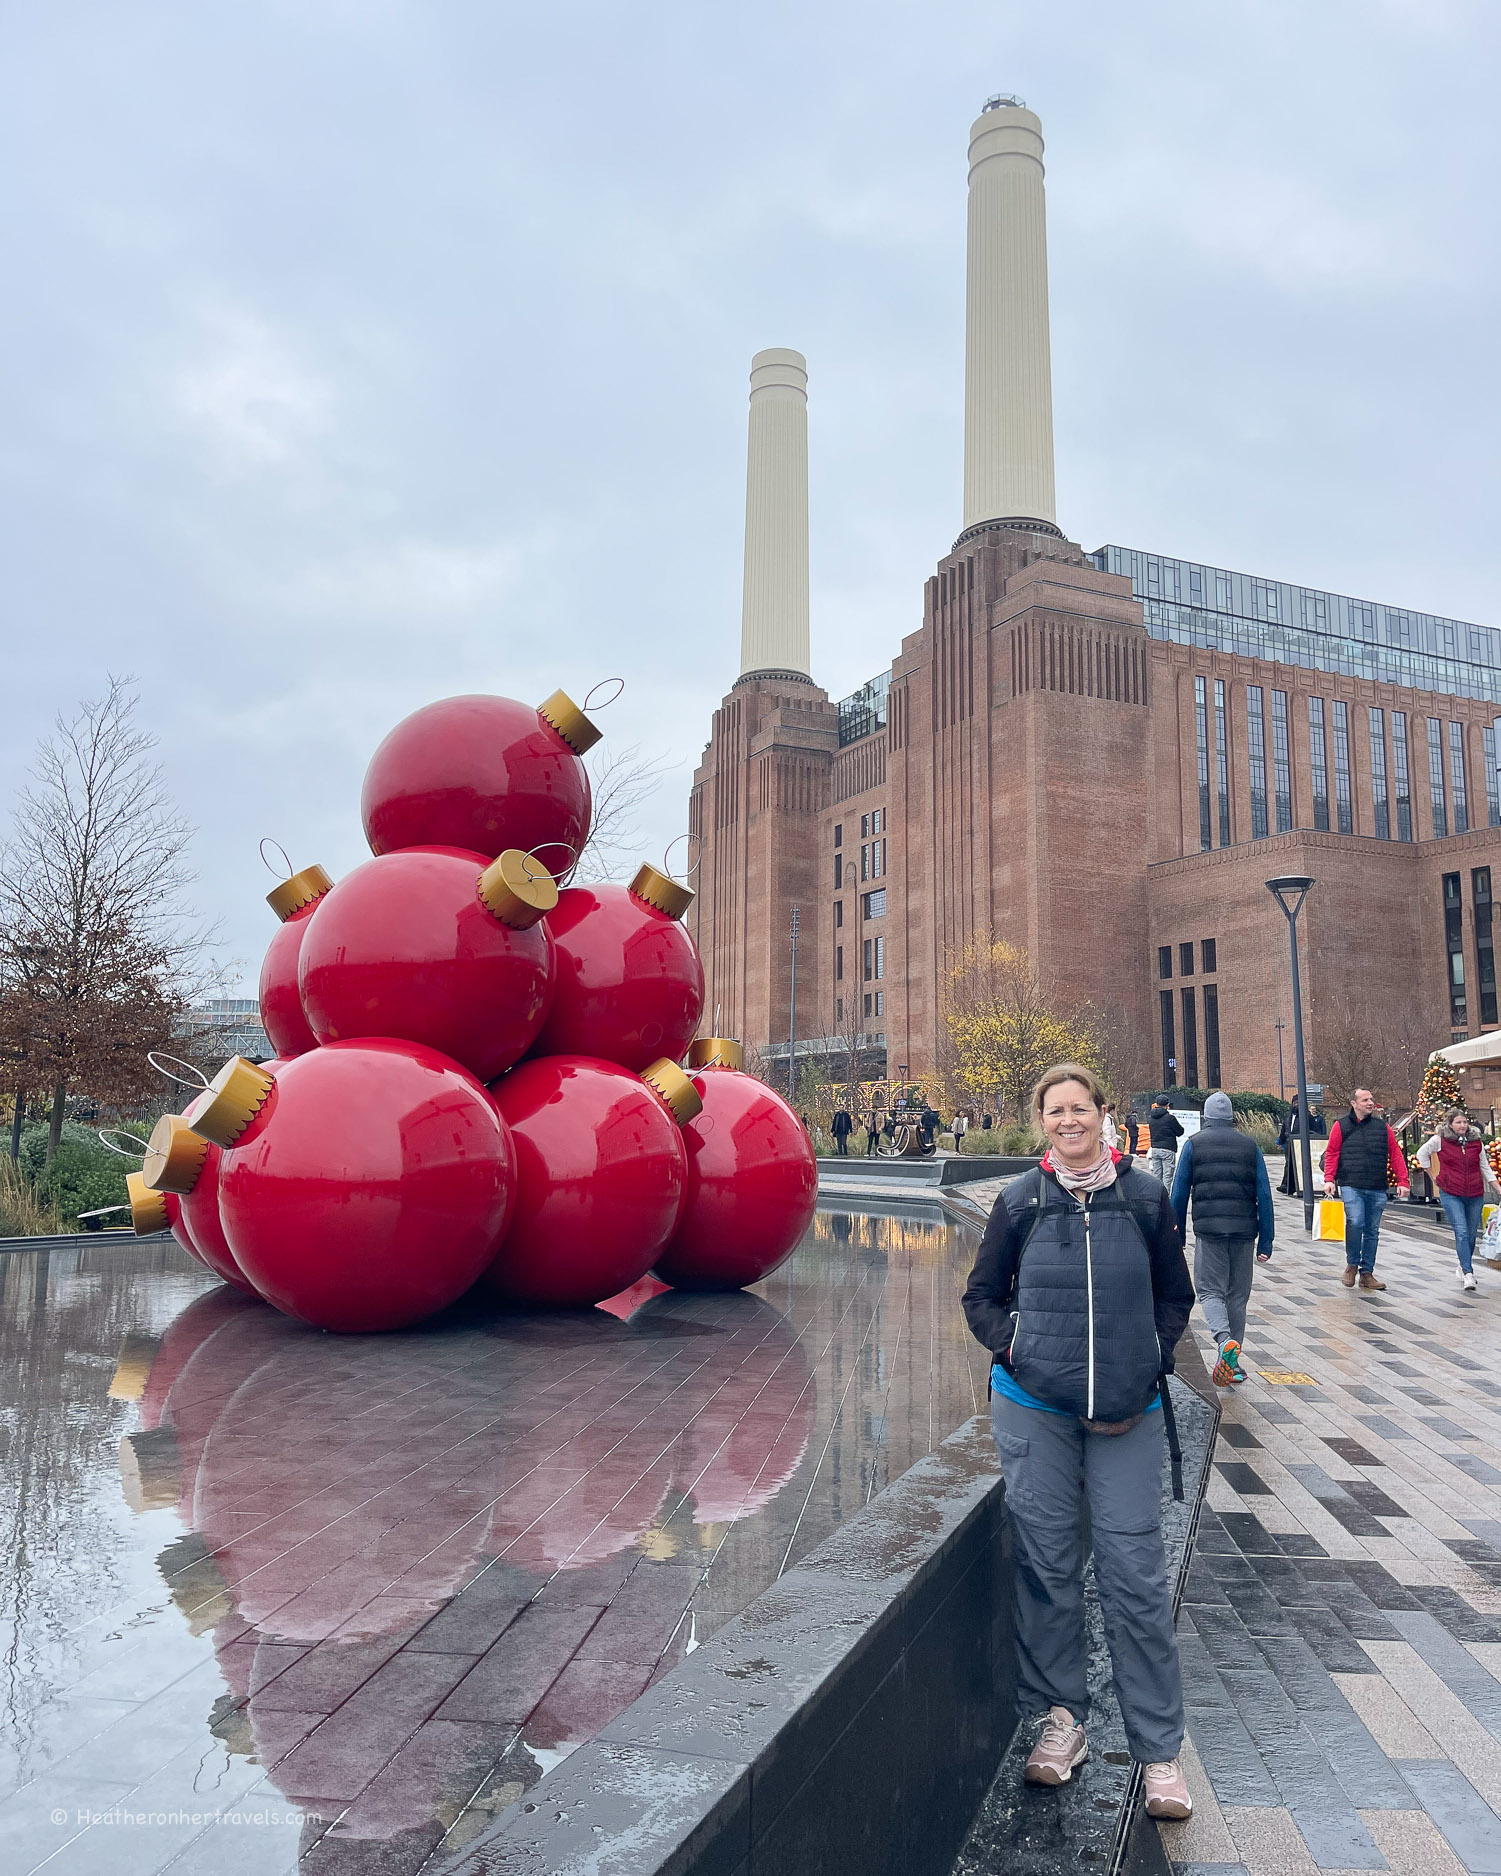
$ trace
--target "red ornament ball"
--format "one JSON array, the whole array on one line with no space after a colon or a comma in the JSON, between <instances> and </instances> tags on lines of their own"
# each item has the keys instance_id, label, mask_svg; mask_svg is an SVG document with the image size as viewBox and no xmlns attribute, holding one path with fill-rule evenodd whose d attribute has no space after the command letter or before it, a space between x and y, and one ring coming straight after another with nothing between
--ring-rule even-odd
<instances>
[{"instance_id":1,"label":"red ornament ball","mask_svg":"<svg viewBox=\"0 0 1501 1876\"><path fill-rule=\"evenodd\" d=\"M219 1183L222 1159L221 1148L209 1142L199 1173L191 1191L179 1197L179 1215L201 1261L224 1281L249 1294L256 1294L256 1287L244 1273L224 1231L219 1203ZM189 1126L211 1097L206 1091L194 1098L182 1112Z\"/></svg>"},{"instance_id":2,"label":"red ornament ball","mask_svg":"<svg viewBox=\"0 0 1501 1876\"><path fill-rule=\"evenodd\" d=\"M469 695L447 699L421 708L396 726L380 744L367 771L362 792L362 814L367 840L376 855L414 846L444 846L474 850L491 859L509 847L533 853L561 842L577 856L587 839L591 810L590 784L583 760L534 706L499 696ZM563 871L565 855L554 850L543 854L553 872Z\"/></svg>"},{"instance_id":3,"label":"red ornament ball","mask_svg":"<svg viewBox=\"0 0 1501 1876\"><path fill-rule=\"evenodd\" d=\"M478 882L488 863L481 854L456 849L418 847L379 856L354 869L323 897L302 941L299 974L302 1008L319 1044L382 1036L435 1048L487 1082L511 1067L536 1040L551 1001L554 978L553 943L543 919L522 930L503 922L480 900Z\"/></svg>"},{"instance_id":4,"label":"red ornament ball","mask_svg":"<svg viewBox=\"0 0 1501 1876\"><path fill-rule=\"evenodd\" d=\"M274 1307L325 1329L347 1332L385 1331L416 1322L457 1300L486 1268L506 1227L515 1187L515 1160L509 1136L484 1088L455 1063L429 1047L390 1040L329 1043L280 1067L270 1094L241 1137L223 1153L219 1176L221 1210L227 1237L245 1274Z\"/></svg>"},{"instance_id":5,"label":"red ornament ball","mask_svg":"<svg viewBox=\"0 0 1501 1876\"><path fill-rule=\"evenodd\" d=\"M259 1010L262 1024L277 1056L290 1058L317 1047L317 1039L309 1025L298 992L298 970L300 951L319 901L299 908L275 931L267 950L259 978Z\"/></svg>"},{"instance_id":6,"label":"red ornament ball","mask_svg":"<svg viewBox=\"0 0 1501 1876\"><path fill-rule=\"evenodd\" d=\"M556 984L551 1009L532 1053L541 1056L585 1054L615 1062L637 1074L658 1059L680 1060L697 1030L704 994L704 972L696 947L680 919L647 902L632 885L605 884L569 887L560 893L557 908L546 916L557 952Z\"/></svg>"},{"instance_id":7,"label":"red ornament ball","mask_svg":"<svg viewBox=\"0 0 1501 1876\"><path fill-rule=\"evenodd\" d=\"M727 1068L704 1068L689 1075L704 1104L701 1112L682 1129L687 1158L687 1190L678 1229L652 1268L658 1277L680 1289L726 1291L762 1280L786 1259L806 1231L817 1204L817 1166L811 1143L797 1114L779 1095L755 1078Z\"/></svg>"},{"instance_id":8,"label":"red ornament ball","mask_svg":"<svg viewBox=\"0 0 1501 1876\"><path fill-rule=\"evenodd\" d=\"M535 1305L586 1306L613 1297L645 1275L675 1227L684 1188L684 1154L681 1131L657 1093L615 1063L583 1056L532 1058L492 1087L493 1101L511 1130L517 1157L517 1205L511 1227L484 1279L486 1287L509 1300Z\"/></svg>"}]
</instances>

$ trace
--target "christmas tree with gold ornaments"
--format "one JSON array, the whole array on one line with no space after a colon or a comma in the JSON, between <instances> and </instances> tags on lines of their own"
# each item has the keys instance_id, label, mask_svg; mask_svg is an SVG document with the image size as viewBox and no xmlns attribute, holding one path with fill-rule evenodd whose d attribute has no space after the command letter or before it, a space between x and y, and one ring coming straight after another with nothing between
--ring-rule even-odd
<instances>
[{"instance_id":1,"label":"christmas tree with gold ornaments","mask_svg":"<svg viewBox=\"0 0 1501 1876\"><path fill-rule=\"evenodd\" d=\"M1427 1140L1442 1125L1446 1116L1453 1108L1464 1106L1458 1073L1442 1054L1433 1057L1426 1068L1417 1106L1413 1115L1413 1124L1417 1130L1419 1140Z\"/></svg>"}]
</instances>

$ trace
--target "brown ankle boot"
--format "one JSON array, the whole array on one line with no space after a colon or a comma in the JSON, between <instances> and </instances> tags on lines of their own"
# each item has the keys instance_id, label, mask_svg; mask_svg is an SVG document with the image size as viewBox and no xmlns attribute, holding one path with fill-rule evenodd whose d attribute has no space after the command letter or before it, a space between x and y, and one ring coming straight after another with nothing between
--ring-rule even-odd
<instances>
[{"instance_id":1,"label":"brown ankle boot","mask_svg":"<svg viewBox=\"0 0 1501 1876\"><path fill-rule=\"evenodd\" d=\"M1387 1287L1384 1282L1375 1277L1374 1273L1362 1271L1359 1276L1358 1283L1360 1289L1366 1291L1384 1291Z\"/></svg>"},{"instance_id":2,"label":"brown ankle boot","mask_svg":"<svg viewBox=\"0 0 1501 1876\"><path fill-rule=\"evenodd\" d=\"M1341 1282L1346 1287L1354 1287L1357 1279L1357 1267L1347 1263L1341 1274Z\"/></svg>"}]
</instances>

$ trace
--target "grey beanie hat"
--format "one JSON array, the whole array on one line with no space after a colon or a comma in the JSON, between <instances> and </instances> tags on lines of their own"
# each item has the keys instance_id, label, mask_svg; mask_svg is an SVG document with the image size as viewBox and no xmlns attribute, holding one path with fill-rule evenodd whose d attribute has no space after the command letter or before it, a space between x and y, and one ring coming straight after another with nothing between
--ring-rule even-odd
<instances>
[{"instance_id":1,"label":"grey beanie hat","mask_svg":"<svg viewBox=\"0 0 1501 1876\"><path fill-rule=\"evenodd\" d=\"M1203 1113L1205 1119L1218 1120L1229 1120L1233 1118L1233 1109L1229 1095L1222 1091L1216 1091L1209 1096L1204 1104Z\"/></svg>"}]
</instances>

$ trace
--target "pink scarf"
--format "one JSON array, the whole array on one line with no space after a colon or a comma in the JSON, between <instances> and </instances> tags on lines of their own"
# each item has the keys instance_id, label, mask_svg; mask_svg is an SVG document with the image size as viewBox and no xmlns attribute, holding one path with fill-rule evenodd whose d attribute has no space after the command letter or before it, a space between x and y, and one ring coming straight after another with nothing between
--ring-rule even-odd
<instances>
[{"instance_id":1,"label":"pink scarf","mask_svg":"<svg viewBox=\"0 0 1501 1876\"><path fill-rule=\"evenodd\" d=\"M1058 1161L1050 1149L1041 1162L1044 1170L1052 1173L1065 1190L1073 1194L1090 1193L1103 1189L1116 1182L1116 1164L1124 1156L1102 1144L1099 1158L1083 1169L1076 1170L1065 1166Z\"/></svg>"}]
</instances>

